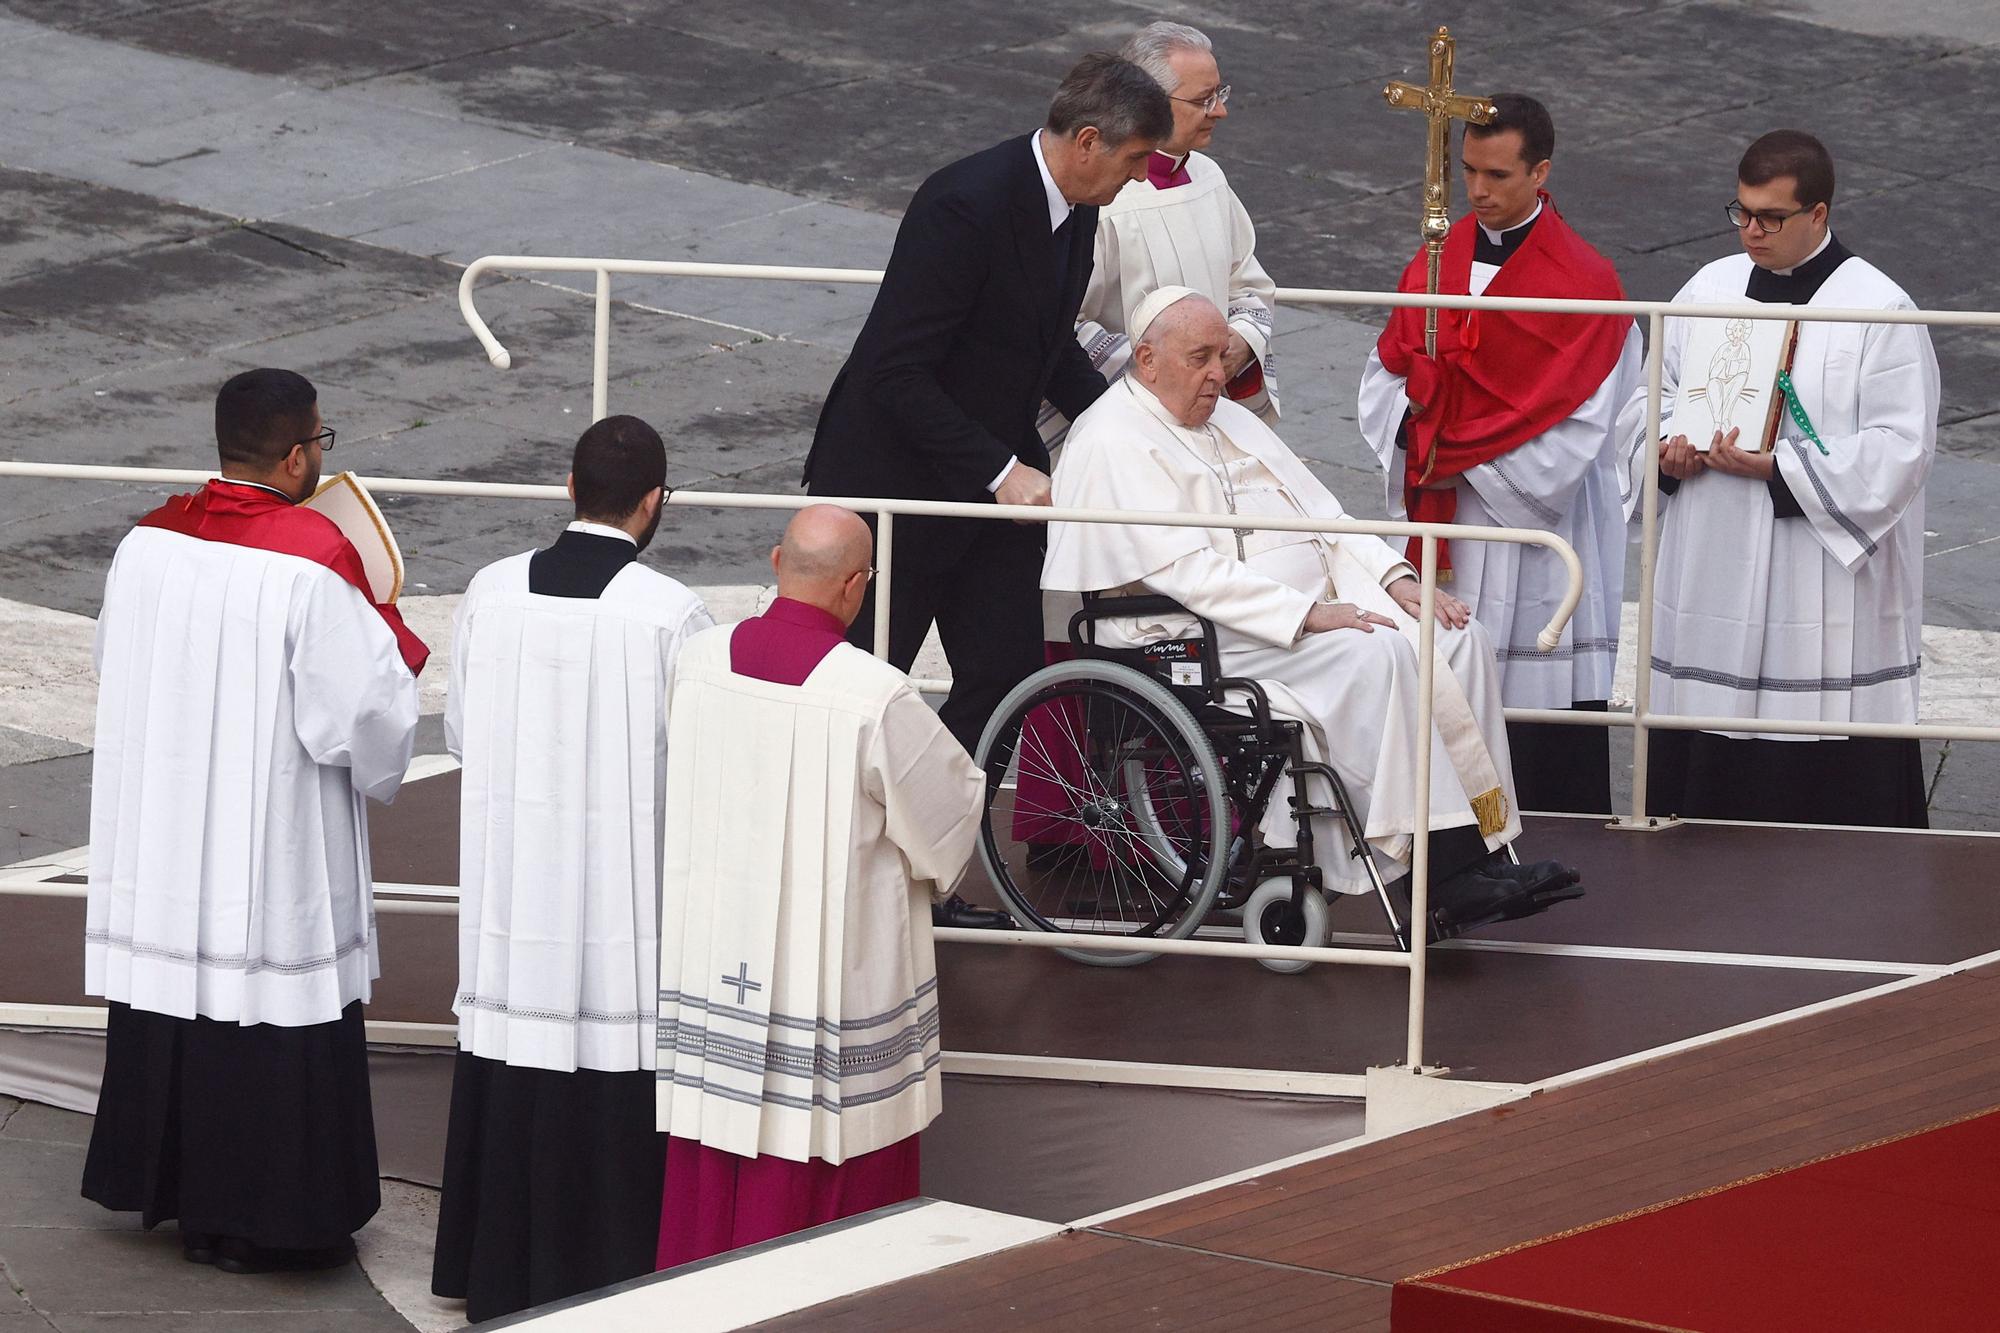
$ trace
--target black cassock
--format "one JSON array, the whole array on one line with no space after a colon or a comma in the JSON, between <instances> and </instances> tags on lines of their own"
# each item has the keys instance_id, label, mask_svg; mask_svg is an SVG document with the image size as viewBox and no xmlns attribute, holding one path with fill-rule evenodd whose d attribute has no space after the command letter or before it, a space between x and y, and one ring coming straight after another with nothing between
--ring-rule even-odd
<instances>
[{"instance_id":1,"label":"black cassock","mask_svg":"<svg viewBox=\"0 0 2000 1333\"><path fill-rule=\"evenodd\" d=\"M467 1318L478 1322L652 1272L664 1172L664 1136L656 1132L653 1071L551 1070L517 1066L459 1051L455 1064L432 1285L436 1295L467 1300ZM529 591L548 596L596 598L638 553L634 544L612 536L566 530L552 547L530 558Z\"/></svg>"},{"instance_id":2,"label":"black cassock","mask_svg":"<svg viewBox=\"0 0 2000 1333\"><path fill-rule=\"evenodd\" d=\"M1920 742L1912 738L1858 738L1812 741L1737 739L1707 732L1653 731L1649 739L1648 814L1754 821L1925 828L1928 821ZM1745 293L1750 300L1804 305L1853 253L1833 237L1821 252L1784 275L1754 266ZM1781 520L1803 521L1803 512L1780 474L1767 483L1776 517ZM1678 488L1678 480L1662 476L1661 490L1669 494Z\"/></svg>"}]
</instances>

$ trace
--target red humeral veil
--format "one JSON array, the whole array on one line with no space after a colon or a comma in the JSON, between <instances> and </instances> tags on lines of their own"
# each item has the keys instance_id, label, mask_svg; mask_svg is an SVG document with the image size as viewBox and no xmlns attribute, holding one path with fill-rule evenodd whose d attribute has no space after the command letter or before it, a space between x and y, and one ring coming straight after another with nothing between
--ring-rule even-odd
<instances>
[{"instance_id":1,"label":"red humeral veil","mask_svg":"<svg viewBox=\"0 0 2000 1333\"><path fill-rule=\"evenodd\" d=\"M1450 522L1456 514L1456 491L1422 489L1424 484L1448 480L1506 453L1565 420L1593 394L1618 363L1630 323L1630 318L1517 311L1439 311L1436 359L1425 356L1423 309L1395 309L1377 347L1385 368L1410 380L1410 398L1426 407L1409 418L1403 498L1412 521ZM1623 299L1623 291L1613 266L1564 223L1549 194L1542 193L1543 211L1517 250L1493 278L1483 295L1578 299ZM1478 224L1470 215L1453 225L1441 255L1439 293L1468 295ZM1400 292L1426 291L1427 259L1421 250L1401 274ZM1413 538L1409 549L1413 560L1420 546Z\"/></svg>"},{"instance_id":2,"label":"red humeral veil","mask_svg":"<svg viewBox=\"0 0 2000 1333\"><path fill-rule=\"evenodd\" d=\"M173 497L140 520L137 526L159 528L202 539L238 545L295 556L327 567L369 598L395 636L400 654L413 674L421 673L430 650L408 627L394 605L373 603L360 555L332 521L312 510L302 508L266 488L215 478L202 491Z\"/></svg>"}]
</instances>

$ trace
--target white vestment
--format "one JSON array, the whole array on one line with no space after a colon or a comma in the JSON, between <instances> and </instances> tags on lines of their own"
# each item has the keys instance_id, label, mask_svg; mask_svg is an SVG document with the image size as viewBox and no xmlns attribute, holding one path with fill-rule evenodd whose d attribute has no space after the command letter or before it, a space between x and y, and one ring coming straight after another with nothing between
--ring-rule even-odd
<instances>
[{"instance_id":1,"label":"white vestment","mask_svg":"<svg viewBox=\"0 0 2000 1333\"><path fill-rule=\"evenodd\" d=\"M1244 533L1240 558L1234 529L1051 523L1043 586L1061 592L1163 593L1216 624L1223 671L1265 682L1274 710L1307 723L1308 757L1327 762L1342 776L1369 844L1392 868L1406 862L1415 821L1417 698L1416 624L1384 590L1412 570L1388 544L1373 536L1260 531ZM1129 379L1117 384L1080 417L1053 473L1057 507L1221 513L1245 517L1347 517L1336 499L1255 415L1231 401L1219 402L1206 429L1184 429L1146 388ZM1430 801L1432 830L1478 824L1495 849L1518 834L1511 766L1491 643L1476 623L1461 631L1438 626ZM1332 887L1355 893L1370 887L1343 831L1330 819L1313 829L1318 859ZM1300 636L1301 624L1314 602L1336 600L1389 616L1404 632L1343 630ZM1130 646L1197 633L1192 620L1100 624L1099 643ZM1295 831L1283 787L1272 797L1262 829L1270 845L1293 846Z\"/></svg>"},{"instance_id":2,"label":"white vestment","mask_svg":"<svg viewBox=\"0 0 2000 1333\"><path fill-rule=\"evenodd\" d=\"M476 574L456 612L445 728L448 748L464 762L460 818L459 982L454 1003L461 1049L480 1057L541 1069L623 1071L654 1068L659 885L666 750L666 702L675 660L686 637L714 625L701 601L680 583L634 562L621 569L596 598L538 595L529 590L530 551L501 561Z\"/></svg>"},{"instance_id":3,"label":"white vestment","mask_svg":"<svg viewBox=\"0 0 2000 1333\"><path fill-rule=\"evenodd\" d=\"M1232 331L1243 337L1262 372L1262 389L1241 403L1270 422L1279 416L1276 369L1272 346L1275 285L1255 256L1255 227L1216 162L1199 152L1191 152L1184 165L1191 179L1187 184L1161 189L1148 180L1130 181L1099 214L1092 274L1079 314L1077 338L1098 369L1111 381L1125 374L1131 358L1128 318L1146 296L1164 286L1186 286L1208 298L1224 314ZM1050 404L1043 404L1041 425L1046 443L1060 443L1068 423Z\"/></svg>"},{"instance_id":4,"label":"white vestment","mask_svg":"<svg viewBox=\"0 0 2000 1333\"><path fill-rule=\"evenodd\" d=\"M1766 483L1707 470L1684 482L1666 502L1658 565L1652 650L1652 706L1657 712L1749 718L1913 723L1918 719L1925 483L1933 460L1940 386L1930 335L1923 325L1800 322L1791 379L1820 443L1815 445L1787 414L1775 450L1777 469L1804 517L1778 518ZM1810 305L1845 308L1914 309L1910 298L1877 268L1850 256L1821 284ZM1708 264L1675 296L1676 302L1742 302L1753 264L1740 253ZM1668 319L1665 332L1662 402L1669 414L1677 391L1688 321ZM1646 396L1642 385L1628 401L1621 428L1636 442L1645 438ZM1670 415L1662 416L1663 437L1676 434Z\"/></svg>"},{"instance_id":5,"label":"white vestment","mask_svg":"<svg viewBox=\"0 0 2000 1333\"><path fill-rule=\"evenodd\" d=\"M677 665L671 708L659 1003L658 1128L731 1154L840 1163L919 1133L941 1109L937 985L929 906L947 895L974 852L984 784L967 755L901 673L846 643L833 647L799 687L758 679L731 670L731 626L692 638Z\"/></svg>"},{"instance_id":6,"label":"white vestment","mask_svg":"<svg viewBox=\"0 0 2000 1333\"><path fill-rule=\"evenodd\" d=\"M1585 590L1554 651L1543 651L1537 642L1569 586L1567 570L1556 553L1536 545L1451 541L1452 588L1492 635L1501 665L1502 696L1507 706L1566 709L1574 702L1610 699L1618 641L1625 567L1626 526L1637 495L1634 442L1618 432L1619 412L1643 375L1642 338L1634 326L1614 369L1577 410L1553 428L1455 479L1458 524L1538 529L1563 537L1577 551L1584 569ZM1390 373L1371 349L1361 381L1357 421L1384 468L1388 516L1404 518L1404 454L1396 442L1407 409L1406 378ZM1481 295L1500 269L1475 262L1470 273L1470 294Z\"/></svg>"},{"instance_id":7,"label":"white vestment","mask_svg":"<svg viewBox=\"0 0 2000 1333\"><path fill-rule=\"evenodd\" d=\"M121 541L107 579L95 650L99 687L93 777L85 966L87 992L154 1013L254 1025L303 1026L336 1021L349 1003L367 1000L379 967L364 798L392 799L408 765L417 717L417 688L389 627L363 594L332 570L306 558L143 526Z\"/></svg>"}]
</instances>

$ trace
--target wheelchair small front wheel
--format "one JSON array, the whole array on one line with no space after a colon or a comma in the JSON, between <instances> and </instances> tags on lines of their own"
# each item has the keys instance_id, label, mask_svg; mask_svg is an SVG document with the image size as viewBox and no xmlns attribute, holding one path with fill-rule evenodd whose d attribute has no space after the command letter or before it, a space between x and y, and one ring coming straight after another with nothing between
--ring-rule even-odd
<instances>
[{"instance_id":1,"label":"wheelchair small front wheel","mask_svg":"<svg viewBox=\"0 0 2000 1333\"><path fill-rule=\"evenodd\" d=\"M1294 885L1289 875L1264 880L1248 898L1243 909L1243 930L1245 941L1253 945L1276 945L1292 947L1325 947L1330 939L1330 910L1321 891L1308 889L1299 907L1293 907ZM1261 966L1281 974L1296 974L1313 966L1308 960L1259 959Z\"/></svg>"}]
</instances>

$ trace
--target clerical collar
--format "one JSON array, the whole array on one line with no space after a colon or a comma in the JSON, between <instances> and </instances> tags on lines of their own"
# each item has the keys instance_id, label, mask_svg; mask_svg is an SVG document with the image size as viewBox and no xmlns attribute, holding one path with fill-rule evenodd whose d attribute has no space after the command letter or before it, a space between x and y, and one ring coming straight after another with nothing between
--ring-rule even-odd
<instances>
[{"instance_id":1,"label":"clerical collar","mask_svg":"<svg viewBox=\"0 0 2000 1333\"><path fill-rule=\"evenodd\" d=\"M763 614L765 618L800 628L825 632L844 638L848 627L829 611L806 602L781 596L774 599Z\"/></svg>"},{"instance_id":2,"label":"clerical collar","mask_svg":"<svg viewBox=\"0 0 2000 1333\"><path fill-rule=\"evenodd\" d=\"M637 539L628 532L620 528L582 520L576 520L567 525L566 531L602 537L608 537L621 539L629 543L636 549L638 545Z\"/></svg>"},{"instance_id":3,"label":"clerical collar","mask_svg":"<svg viewBox=\"0 0 2000 1333\"><path fill-rule=\"evenodd\" d=\"M1814 298L1822 285L1853 254L1829 231L1821 244L1804 262L1782 272L1769 270L1753 265L1744 293L1749 299L1769 303L1807 304Z\"/></svg>"},{"instance_id":4,"label":"clerical collar","mask_svg":"<svg viewBox=\"0 0 2000 1333\"><path fill-rule=\"evenodd\" d=\"M1474 262L1500 266L1522 245L1541 213L1544 205L1539 200L1535 209L1526 219L1504 230L1497 231L1477 222L1478 234L1475 243Z\"/></svg>"},{"instance_id":5,"label":"clerical collar","mask_svg":"<svg viewBox=\"0 0 2000 1333\"><path fill-rule=\"evenodd\" d=\"M215 482L219 484L248 487L268 492L290 504L297 505L299 500L274 487L265 484L247 480L225 477L216 477Z\"/></svg>"},{"instance_id":6,"label":"clerical collar","mask_svg":"<svg viewBox=\"0 0 2000 1333\"><path fill-rule=\"evenodd\" d=\"M1191 183L1191 176L1186 167L1192 153L1177 157L1155 150L1148 159L1148 183L1157 189L1163 190L1173 188Z\"/></svg>"},{"instance_id":7,"label":"clerical collar","mask_svg":"<svg viewBox=\"0 0 2000 1333\"><path fill-rule=\"evenodd\" d=\"M1073 208L1058 188L1048 167L1041 144L1042 135L1045 131L1039 130L1030 136L1032 152L1045 190L1051 235L1067 220Z\"/></svg>"}]
</instances>

